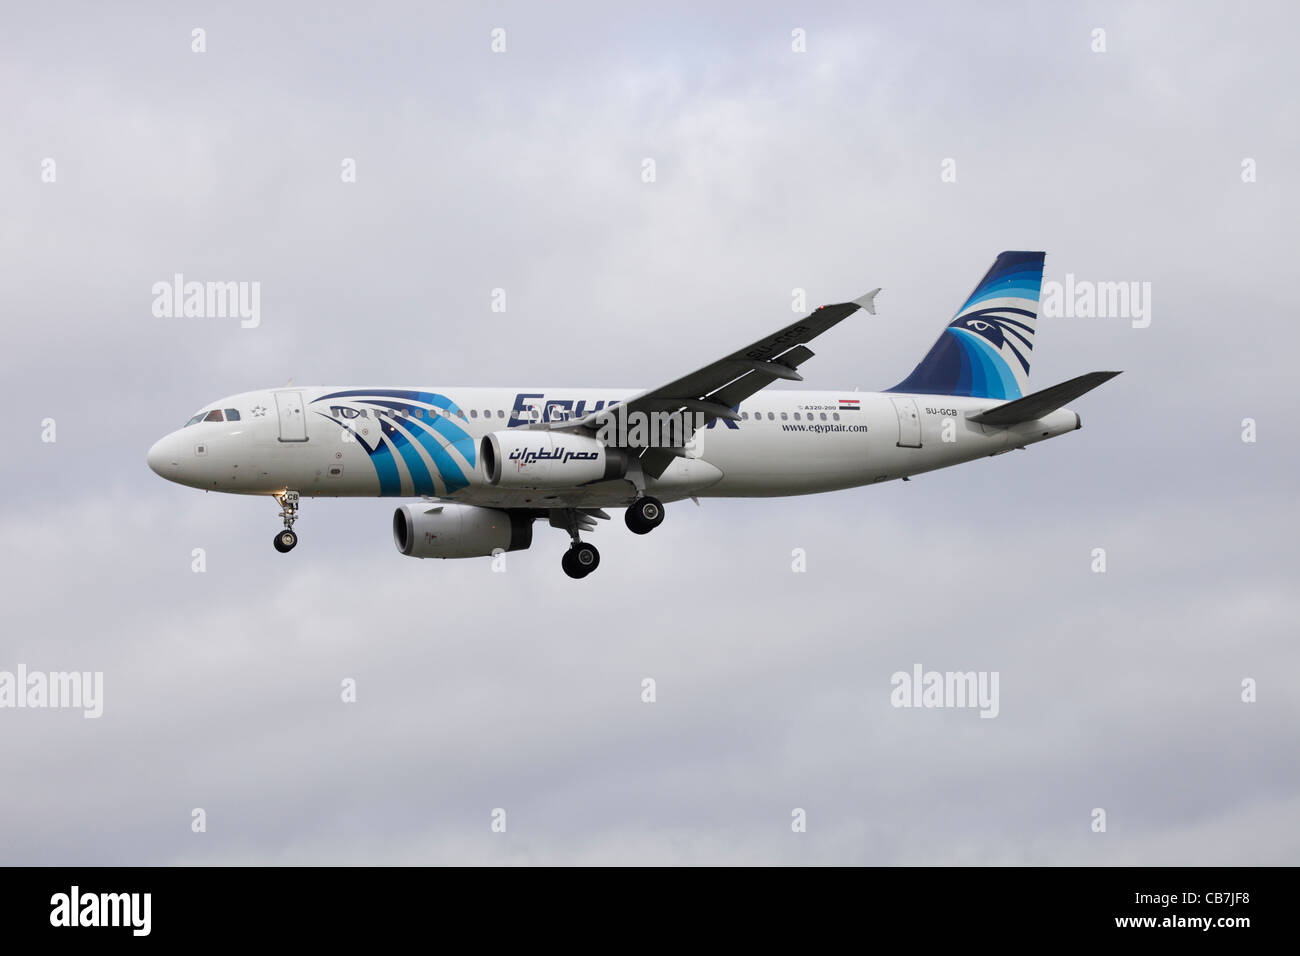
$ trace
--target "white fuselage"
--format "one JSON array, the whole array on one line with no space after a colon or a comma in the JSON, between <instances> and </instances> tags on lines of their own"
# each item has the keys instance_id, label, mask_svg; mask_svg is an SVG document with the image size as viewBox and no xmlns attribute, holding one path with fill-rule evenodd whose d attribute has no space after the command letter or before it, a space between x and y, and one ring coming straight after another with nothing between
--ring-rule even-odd
<instances>
[{"instance_id":1,"label":"white fuselage","mask_svg":"<svg viewBox=\"0 0 1300 956\"><path fill-rule=\"evenodd\" d=\"M604 481L568 489L503 489L489 484L479 461L478 444L486 434L538 421L561 421L620 403L637 393L632 389L348 387L298 387L243 393L212 404L211 411L222 410L221 421L197 421L166 436L149 451L149 466L169 480L205 490L247 494L277 494L291 489L306 497L436 497L485 506L532 508L623 506L638 493L629 480ZM920 394L767 390L739 405L740 422L717 419L697 433L687 456L675 458L659 478L645 478L645 492L667 501L693 496L757 497L811 494L896 479L1019 448L1079 428L1078 415L1063 408L1033 422L998 428L971 422L967 417L1002 403L996 400ZM398 396L394 401L376 401L375 396ZM232 408L239 420L226 420Z\"/></svg>"}]
</instances>

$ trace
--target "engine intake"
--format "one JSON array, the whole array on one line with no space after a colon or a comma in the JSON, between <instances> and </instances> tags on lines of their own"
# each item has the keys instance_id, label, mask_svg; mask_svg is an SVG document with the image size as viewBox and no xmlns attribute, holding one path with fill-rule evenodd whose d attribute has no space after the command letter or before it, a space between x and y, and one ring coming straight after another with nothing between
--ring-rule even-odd
<instances>
[{"instance_id":1,"label":"engine intake","mask_svg":"<svg viewBox=\"0 0 1300 956\"><path fill-rule=\"evenodd\" d=\"M421 503L404 505L396 509L393 519L394 540L399 551L404 555L422 558L457 558L490 556L497 550L510 551L527 549L531 545L533 519L518 513L470 505Z\"/></svg>"},{"instance_id":2,"label":"engine intake","mask_svg":"<svg viewBox=\"0 0 1300 956\"><path fill-rule=\"evenodd\" d=\"M577 434L544 430L513 429L489 434L481 440L480 455L485 479L489 485L504 488L569 488L597 481L617 479L627 474L630 458L623 449L609 448L596 438Z\"/></svg>"}]
</instances>

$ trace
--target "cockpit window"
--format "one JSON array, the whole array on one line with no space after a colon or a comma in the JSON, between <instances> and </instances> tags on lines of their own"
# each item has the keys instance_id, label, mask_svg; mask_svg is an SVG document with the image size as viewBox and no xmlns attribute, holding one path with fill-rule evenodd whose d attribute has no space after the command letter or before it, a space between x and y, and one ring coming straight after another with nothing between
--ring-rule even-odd
<instances>
[{"instance_id":1,"label":"cockpit window","mask_svg":"<svg viewBox=\"0 0 1300 956\"><path fill-rule=\"evenodd\" d=\"M204 413L199 413L191 418L183 427L187 427L196 423L202 420L204 416Z\"/></svg>"},{"instance_id":2,"label":"cockpit window","mask_svg":"<svg viewBox=\"0 0 1300 956\"><path fill-rule=\"evenodd\" d=\"M236 409L225 409L224 412L226 421L231 422L235 422L240 421L240 412Z\"/></svg>"},{"instance_id":3,"label":"cockpit window","mask_svg":"<svg viewBox=\"0 0 1300 956\"><path fill-rule=\"evenodd\" d=\"M223 422L223 412L219 409L213 409L202 419L206 422Z\"/></svg>"}]
</instances>

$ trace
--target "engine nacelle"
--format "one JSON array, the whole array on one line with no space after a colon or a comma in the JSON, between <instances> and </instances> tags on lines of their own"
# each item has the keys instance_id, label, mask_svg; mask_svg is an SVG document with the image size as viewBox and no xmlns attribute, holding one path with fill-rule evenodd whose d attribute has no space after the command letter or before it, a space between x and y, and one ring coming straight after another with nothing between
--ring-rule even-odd
<instances>
[{"instance_id":1,"label":"engine nacelle","mask_svg":"<svg viewBox=\"0 0 1300 956\"><path fill-rule=\"evenodd\" d=\"M533 519L513 512L462 504L419 503L401 506L394 512L393 529L396 546L402 554L422 558L456 558L489 556L497 550L510 551L527 549L531 545Z\"/></svg>"},{"instance_id":2,"label":"engine nacelle","mask_svg":"<svg viewBox=\"0 0 1300 956\"><path fill-rule=\"evenodd\" d=\"M481 440L480 456L487 484L504 488L569 488L597 481L621 478L627 473L630 459L624 450L607 447L596 438L572 433L546 430L513 429L489 434Z\"/></svg>"}]
</instances>

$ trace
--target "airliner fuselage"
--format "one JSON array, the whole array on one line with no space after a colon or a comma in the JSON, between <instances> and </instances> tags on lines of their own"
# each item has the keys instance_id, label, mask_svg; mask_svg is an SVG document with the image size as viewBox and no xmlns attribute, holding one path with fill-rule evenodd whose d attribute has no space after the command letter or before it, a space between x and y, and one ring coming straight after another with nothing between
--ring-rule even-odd
<instances>
[{"instance_id":1,"label":"airliner fuselage","mask_svg":"<svg viewBox=\"0 0 1300 956\"><path fill-rule=\"evenodd\" d=\"M479 461L481 438L495 431L556 423L616 405L639 391L555 388L304 387L242 393L213 403L149 450L148 463L161 477L208 491L264 495L296 490L304 497L434 497L492 507L623 507L638 495L634 484L623 478L567 489L509 489L489 484ZM1022 447L1080 427L1077 414L1061 408L1040 420L1003 428L977 424L966 418L998 403L968 397L880 393L769 390L737 406L740 421L713 419L659 477L646 476L645 491L666 502L691 497L760 497L811 494L897 479Z\"/></svg>"},{"instance_id":2,"label":"airliner fuselage","mask_svg":"<svg viewBox=\"0 0 1300 956\"><path fill-rule=\"evenodd\" d=\"M208 491L275 496L285 526L273 542L281 553L293 549L301 497L384 497L417 499L398 507L393 518L394 541L403 555L425 558L476 557L530 547L534 522L542 517L573 539L562 565L570 577L583 578L600 563L597 549L581 539L611 507L623 507L628 530L645 535L664 521L664 503L691 497L765 497L814 494L897 479L1020 448L1079 428L1081 419L1064 405L1119 373L1096 371L1034 393L1025 392L1034 340L1044 258L1042 252L1003 252L911 375L893 389L876 393L768 389L775 381L802 382L800 367L814 355L808 344L859 310L874 314L877 289L849 302L825 306L730 355L657 388L645 390L365 386L291 387L238 394L206 407L148 451L149 467L171 481Z\"/></svg>"}]
</instances>

